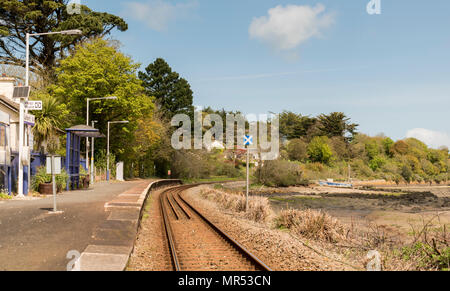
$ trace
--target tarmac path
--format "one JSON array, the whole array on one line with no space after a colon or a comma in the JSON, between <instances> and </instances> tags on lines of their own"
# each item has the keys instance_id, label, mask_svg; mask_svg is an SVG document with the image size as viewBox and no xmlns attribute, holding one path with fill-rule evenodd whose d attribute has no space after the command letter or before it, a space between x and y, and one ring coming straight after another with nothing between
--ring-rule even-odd
<instances>
[{"instance_id":1,"label":"tarmac path","mask_svg":"<svg viewBox=\"0 0 450 291\"><path fill-rule=\"evenodd\" d=\"M48 214L53 206L53 197L29 201L10 201L0 202L0 271L5 270L12 271L16 270L37 271L65 271L70 259L65 258L69 251L75 250L81 253L89 244L92 239L92 235L95 229L106 220L109 214L104 207L105 203L131 188L139 185L143 181L133 181L107 184L106 182L98 183L90 190L66 192L58 196L57 203L58 209L64 213L55 215Z\"/></svg>"}]
</instances>

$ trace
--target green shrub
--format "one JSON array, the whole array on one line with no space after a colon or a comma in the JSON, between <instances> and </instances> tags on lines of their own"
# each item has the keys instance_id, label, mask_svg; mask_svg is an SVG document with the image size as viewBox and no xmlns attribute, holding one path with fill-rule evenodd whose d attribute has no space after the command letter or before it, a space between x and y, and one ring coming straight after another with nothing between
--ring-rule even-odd
<instances>
[{"instance_id":1,"label":"green shrub","mask_svg":"<svg viewBox=\"0 0 450 291\"><path fill-rule=\"evenodd\" d=\"M220 176L224 176L232 178L236 178L241 176L241 173L239 169L238 169L232 164L224 162L220 162L222 163L217 163L216 168L216 175Z\"/></svg>"},{"instance_id":2,"label":"green shrub","mask_svg":"<svg viewBox=\"0 0 450 291\"><path fill-rule=\"evenodd\" d=\"M300 139L295 139L290 141L287 147L287 152L290 160L297 161L304 161L307 157L307 144L303 141Z\"/></svg>"},{"instance_id":3,"label":"green shrub","mask_svg":"<svg viewBox=\"0 0 450 291\"><path fill-rule=\"evenodd\" d=\"M410 183L413 179L414 174L410 167L407 165L402 166L401 175L406 182Z\"/></svg>"},{"instance_id":4,"label":"green shrub","mask_svg":"<svg viewBox=\"0 0 450 291\"><path fill-rule=\"evenodd\" d=\"M12 199L12 197L5 193L0 193L0 200L8 200Z\"/></svg>"},{"instance_id":5,"label":"green shrub","mask_svg":"<svg viewBox=\"0 0 450 291\"><path fill-rule=\"evenodd\" d=\"M371 168L368 166L366 164L363 160L359 159L352 161L352 172L358 177L363 177L370 178L374 176L374 174Z\"/></svg>"},{"instance_id":6,"label":"green shrub","mask_svg":"<svg viewBox=\"0 0 450 291\"><path fill-rule=\"evenodd\" d=\"M418 242L413 245L402 248L401 253L402 259L406 261L414 261L418 263L416 267L420 270L450 270L450 247L447 247L440 249L427 243L422 242Z\"/></svg>"},{"instance_id":7,"label":"green shrub","mask_svg":"<svg viewBox=\"0 0 450 291\"><path fill-rule=\"evenodd\" d=\"M435 175L434 181L439 184L447 182L449 178L449 175L447 173L444 173L440 174L436 176Z\"/></svg>"},{"instance_id":8,"label":"green shrub","mask_svg":"<svg viewBox=\"0 0 450 291\"><path fill-rule=\"evenodd\" d=\"M281 160L276 160L272 161L266 161L262 167L257 171L257 175L259 179L259 183L272 187L274 186L279 187L284 187L307 184L308 182L302 179L302 173L300 167L297 163Z\"/></svg>"}]
</instances>

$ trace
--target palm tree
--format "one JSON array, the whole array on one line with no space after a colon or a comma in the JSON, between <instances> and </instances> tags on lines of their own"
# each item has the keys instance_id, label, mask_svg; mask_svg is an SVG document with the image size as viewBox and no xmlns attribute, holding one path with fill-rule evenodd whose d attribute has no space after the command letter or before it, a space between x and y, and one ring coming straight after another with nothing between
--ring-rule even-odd
<instances>
[{"instance_id":1,"label":"palm tree","mask_svg":"<svg viewBox=\"0 0 450 291\"><path fill-rule=\"evenodd\" d=\"M53 153L57 150L59 143L58 132L67 124L69 112L65 104L61 104L58 100L45 92L37 93L35 99L43 101L42 111L36 111L36 123L33 129L33 131L36 143L36 149L42 152L47 151Z\"/></svg>"}]
</instances>

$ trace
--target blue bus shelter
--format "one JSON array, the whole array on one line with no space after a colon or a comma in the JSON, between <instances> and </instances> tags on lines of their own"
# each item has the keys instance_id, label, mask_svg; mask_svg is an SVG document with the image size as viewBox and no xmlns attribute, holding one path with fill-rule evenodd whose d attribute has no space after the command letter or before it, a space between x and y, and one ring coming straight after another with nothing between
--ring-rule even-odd
<instances>
[{"instance_id":1,"label":"blue bus shelter","mask_svg":"<svg viewBox=\"0 0 450 291\"><path fill-rule=\"evenodd\" d=\"M67 134L66 149L66 154L65 167L67 172L69 176L66 189L67 191L71 190L78 189L80 185L80 176L81 154L81 138L104 138L104 135L101 134L98 129L89 126L83 125L79 125L66 129Z\"/></svg>"}]
</instances>

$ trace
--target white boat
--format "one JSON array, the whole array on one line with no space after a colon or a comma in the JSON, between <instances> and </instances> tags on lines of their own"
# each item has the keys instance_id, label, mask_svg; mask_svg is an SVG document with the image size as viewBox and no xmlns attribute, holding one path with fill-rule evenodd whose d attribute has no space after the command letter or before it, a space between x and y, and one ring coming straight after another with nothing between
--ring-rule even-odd
<instances>
[{"instance_id":1,"label":"white boat","mask_svg":"<svg viewBox=\"0 0 450 291\"><path fill-rule=\"evenodd\" d=\"M325 181L319 181L319 184L322 186L334 187L343 188L353 188L353 184L347 183L341 183Z\"/></svg>"}]
</instances>

